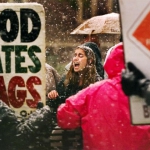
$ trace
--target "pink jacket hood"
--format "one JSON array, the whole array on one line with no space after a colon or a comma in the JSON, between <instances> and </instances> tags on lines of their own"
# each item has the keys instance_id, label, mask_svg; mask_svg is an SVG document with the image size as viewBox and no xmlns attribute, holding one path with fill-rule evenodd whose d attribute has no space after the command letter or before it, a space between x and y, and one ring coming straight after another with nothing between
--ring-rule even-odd
<instances>
[{"instance_id":1,"label":"pink jacket hood","mask_svg":"<svg viewBox=\"0 0 150 150\"><path fill-rule=\"evenodd\" d=\"M112 78L117 76L121 74L122 69L126 68L125 67L124 54L123 49L123 45L124 44L120 43L118 44L115 46L114 46L109 55L105 61L104 68L108 76L108 78ZM115 52L114 50L115 48Z\"/></svg>"}]
</instances>

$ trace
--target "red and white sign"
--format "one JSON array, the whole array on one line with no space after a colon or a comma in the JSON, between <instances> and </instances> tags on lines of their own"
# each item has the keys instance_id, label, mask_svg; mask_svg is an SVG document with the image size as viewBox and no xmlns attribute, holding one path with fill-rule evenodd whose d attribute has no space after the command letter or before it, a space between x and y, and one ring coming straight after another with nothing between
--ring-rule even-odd
<instances>
[{"instance_id":1,"label":"red and white sign","mask_svg":"<svg viewBox=\"0 0 150 150\"><path fill-rule=\"evenodd\" d=\"M129 29L129 37L134 43L136 45L140 48L139 49L143 50L144 53L146 53L146 55L150 55L149 50L150 52L150 38L149 33L150 35L150 29L149 25L150 21L149 22L150 18L150 5L147 5L144 9L140 14L139 16L135 21L131 27L131 29Z\"/></svg>"},{"instance_id":2,"label":"red and white sign","mask_svg":"<svg viewBox=\"0 0 150 150\"><path fill-rule=\"evenodd\" d=\"M25 117L29 115L33 111L34 111L37 105L38 101L43 101L45 104L45 15L44 10L42 5L35 3L2 3L0 6L0 74L1 72L0 79L0 99L2 100L15 111L17 115L21 117Z\"/></svg>"},{"instance_id":3,"label":"red and white sign","mask_svg":"<svg viewBox=\"0 0 150 150\"><path fill-rule=\"evenodd\" d=\"M119 0L120 9L121 15L121 20L123 37L125 56L126 63L130 62L134 63L136 67L140 69L145 75L146 77L150 79L150 65L147 64L150 64L150 24L150 1L148 0L140 1L142 0ZM136 125L139 124L150 124L150 106L146 106L145 100L137 96L131 96L130 99L131 118L132 118L131 122Z\"/></svg>"}]
</instances>

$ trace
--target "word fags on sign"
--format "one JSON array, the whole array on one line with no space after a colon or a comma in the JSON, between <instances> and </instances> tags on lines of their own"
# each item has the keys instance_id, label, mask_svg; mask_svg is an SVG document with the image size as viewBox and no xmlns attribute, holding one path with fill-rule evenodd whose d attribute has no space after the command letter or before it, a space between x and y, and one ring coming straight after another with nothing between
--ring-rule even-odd
<instances>
[{"instance_id":1,"label":"word fags on sign","mask_svg":"<svg viewBox=\"0 0 150 150\"><path fill-rule=\"evenodd\" d=\"M13 42L17 37L19 31L19 27L20 27L21 33L21 38L20 36L21 42L33 42L38 36L41 28L41 24L40 19L37 13L31 9L20 9L20 25L19 22L18 17L16 13L16 12L11 9L6 9L2 11L0 15L0 31L2 40L6 42ZM32 32L28 33L28 19L29 17L32 21L33 26L31 31ZM8 21L10 21L10 31L8 31L7 26Z\"/></svg>"},{"instance_id":2,"label":"word fags on sign","mask_svg":"<svg viewBox=\"0 0 150 150\"><path fill-rule=\"evenodd\" d=\"M27 105L31 108L36 108L38 101L42 99L41 98L39 94L34 87L34 85L41 85L41 81L38 77L34 76L30 77L27 81L26 84L21 76L16 76L10 79L12 80L9 81L8 90L8 95L7 93L4 80L2 76L0 76L0 92L1 90L0 99L3 100L9 107L10 105L10 104L15 108L19 108L24 104L25 100L26 100ZM33 97L34 97L34 102L33 99L26 99L27 96L27 91L28 90ZM25 87L28 89L27 90L23 90L16 90L17 85L19 87ZM9 102L8 100L9 98Z\"/></svg>"},{"instance_id":3,"label":"word fags on sign","mask_svg":"<svg viewBox=\"0 0 150 150\"><path fill-rule=\"evenodd\" d=\"M34 3L27 3L23 4L13 3L11 4L6 4L0 6L0 39L1 43L0 58L0 74L1 72L0 81L0 92L1 90L0 99L2 100L9 106L15 110L16 115L25 117L31 113L36 107L39 100L45 103L45 25L45 19L43 6L42 8L40 4Z\"/></svg>"}]
</instances>

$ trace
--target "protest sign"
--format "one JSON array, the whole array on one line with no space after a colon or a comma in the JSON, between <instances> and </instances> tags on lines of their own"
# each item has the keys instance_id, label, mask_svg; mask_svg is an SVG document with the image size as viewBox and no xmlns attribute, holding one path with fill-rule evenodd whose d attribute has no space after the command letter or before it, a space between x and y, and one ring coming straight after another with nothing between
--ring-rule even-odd
<instances>
[{"instance_id":1,"label":"protest sign","mask_svg":"<svg viewBox=\"0 0 150 150\"><path fill-rule=\"evenodd\" d=\"M125 59L126 63L131 62L139 69L141 70L146 77L150 79L150 71L149 67L150 61L150 30L149 26L150 22L150 1L148 0L140 1L142 0L119 0L120 9L123 38L124 47L125 53ZM132 124L138 125L139 124L150 124L150 106L147 105L144 99L134 95L129 98L130 100L130 106L131 114Z\"/></svg>"},{"instance_id":2,"label":"protest sign","mask_svg":"<svg viewBox=\"0 0 150 150\"><path fill-rule=\"evenodd\" d=\"M0 74L0 99L13 109L17 115L21 117L25 117L29 115L33 111L34 111L37 105L38 101L43 101L45 104L45 15L44 10L42 5L35 3L1 3L0 8Z\"/></svg>"}]
</instances>

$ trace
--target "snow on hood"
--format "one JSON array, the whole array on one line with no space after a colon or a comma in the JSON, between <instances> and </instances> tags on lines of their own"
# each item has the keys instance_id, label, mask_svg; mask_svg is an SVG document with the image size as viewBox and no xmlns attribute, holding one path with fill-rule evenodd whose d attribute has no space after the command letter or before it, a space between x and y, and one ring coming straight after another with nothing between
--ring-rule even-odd
<instances>
[{"instance_id":1,"label":"snow on hood","mask_svg":"<svg viewBox=\"0 0 150 150\"><path fill-rule=\"evenodd\" d=\"M121 74L123 68L124 70L125 66L124 55L123 49L123 45L124 44L120 43L118 44L115 46L114 46L113 50L112 50L107 58L107 59L104 65L104 68L109 78L112 78L117 76Z\"/></svg>"}]
</instances>

